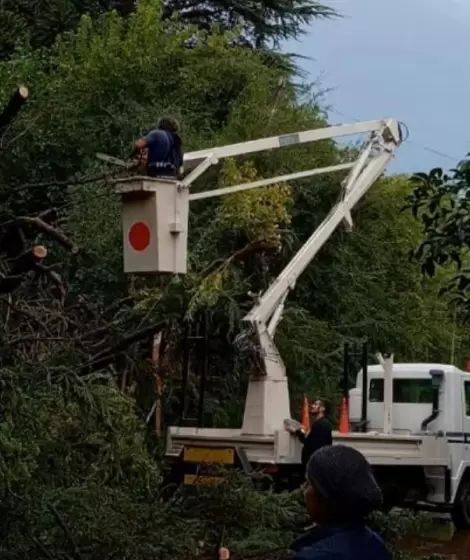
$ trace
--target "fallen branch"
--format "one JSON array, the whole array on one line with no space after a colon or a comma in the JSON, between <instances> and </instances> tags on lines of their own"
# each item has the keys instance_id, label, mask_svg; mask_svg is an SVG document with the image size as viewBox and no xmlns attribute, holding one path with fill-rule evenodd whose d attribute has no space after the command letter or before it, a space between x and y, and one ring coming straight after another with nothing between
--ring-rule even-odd
<instances>
[{"instance_id":1,"label":"fallen branch","mask_svg":"<svg viewBox=\"0 0 470 560\"><path fill-rule=\"evenodd\" d=\"M47 277L50 282L58 289L58 299L64 304L67 294L67 290L65 285L62 279L61 275L54 271L52 267L47 267L41 264L37 264L36 269L42 274Z\"/></svg>"},{"instance_id":2,"label":"fallen branch","mask_svg":"<svg viewBox=\"0 0 470 560\"><path fill-rule=\"evenodd\" d=\"M100 352L91 358L87 365L83 369L82 374L84 374L101 369L111 363L119 353L125 350L131 345L144 339L154 334L163 328L164 324L165 324L163 320L150 326L136 332L122 339L115 345Z\"/></svg>"},{"instance_id":3,"label":"fallen branch","mask_svg":"<svg viewBox=\"0 0 470 560\"><path fill-rule=\"evenodd\" d=\"M46 188L45 187L63 186L65 187L71 185L83 185L103 181L108 179L112 179L116 178L118 174L115 172L111 173L107 172L94 175L89 177L85 177L80 179L70 179L66 180L58 181L51 180L34 183L27 183L20 185L16 187L18 190L25 189Z\"/></svg>"},{"instance_id":4,"label":"fallen branch","mask_svg":"<svg viewBox=\"0 0 470 560\"><path fill-rule=\"evenodd\" d=\"M20 226L30 226L38 229L49 236L63 246L69 250L75 255L78 254L79 250L78 246L74 243L63 233L49 224L39 217L30 217L26 216L24 217L19 217L15 219L15 223Z\"/></svg>"},{"instance_id":5,"label":"fallen branch","mask_svg":"<svg viewBox=\"0 0 470 560\"><path fill-rule=\"evenodd\" d=\"M23 316L28 318L47 333L52 336L52 335L46 324L45 324L33 313L17 306L13 303L7 298L0 298L0 301L2 301L15 313Z\"/></svg>"},{"instance_id":6,"label":"fallen branch","mask_svg":"<svg viewBox=\"0 0 470 560\"><path fill-rule=\"evenodd\" d=\"M36 269L36 267L40 265L40 261L44 259L47 255L47 249L43 246L38 245L22 253L16 257L10 265L10 269L8 274L0 278L0 293L10 293L17 289L25 279L28 272Z\"/></svg>"},{"instance_id":7,"label":"fallen branch","mask_svg":"<svg viewBox=\"0 0 470 560\"><path fill-rule=\"evenodd\" d=\"M255 253L264 252L268 250L273 250L273 245L263 239L261 239L249 243L239 250L232 255L228 260L228 261L232 262L236 261L243 260L248 257Z\"/></svg>"},{"instance_id":8,"label":"fallen branch","mask_svg":"<svg viewBox=\"0 0 470 560\"><path fill-rule=\"evenodd\" d=\"M30 538L32 541L38 548L41 551L45 558L49 560L55 560L55 558L47 549L39 539L31 535L30 534Z\"/></svg>"},{"instance_id":9,"label":"fallen branch","mask_svg":"<svg viewBox=\"0 0 470 560\"><path fill-rule=\"evenodd\" d=\"M40 113L33 118L28 119L28 123L17 135L10 139L6 145L2 146L2 149L7 150L16 142L33 128L44 114L45 113Z\"/></svg>"},{"instance_id":10,"label":"fallen branch","mask_svg":"<svg viewBox=\"0 0 470 560\"><path fill-rule=\"evenodd\" d=\"M47 248L41 245L37 245L19 255L11 264L10 269L11 275L21 275L26 273L34 269L47 255Z\"/></svg>"},{"instance_id":11,"label":"fallen branch","mask_svg":"<svg viewBox=\"0 0 470 560\"><path fill-rule=\"evenodd\" d=\"M36 335L32 335L30 336L23 336L16 338L8 340L8 344L11 346L27 342L67 342L72 343L77 341L72 337L44 337Z\"/></svg>"},{"instance_id":12,"label":"fallen branch","mask_svg":"<svg viewBox=\"0 0 470 560\"><path fill-rule=\"evenodd\" d=\"M5 276L0 278L0 294L6 294L11 293L19 287L24 279L23 275L11 275Z\"/></svg>"},{"instance_id":13,"label":"fallen branch","mask_svg":"<svg viewBox=\"0 0 470 560\"><path fill-rule=\"evenodd\" d=\"M238 250L225 260L223 259L218 259L213 262L202 271L202 276L205 277L215 272L219 272L223 270L233 262L243 260L255 253L264 252L273 249L272 245L263 239L259 239L248 243L242 248Z\"/></svg>"},{"instance_id":14,"label":"fallen branch","mask_svg":"<svg viewBox=\"0 0 470 560\"><path fill-rule=\"evenodd\" d=\"M62 519L57 510L51 503L48 507L54 516L57 522L64 532L65 535L70 543L72 547L73 552L73 556L75 560L83 560L76 542L69 528Z\"/></svg>"},{"instance_id":15,"label":"fallen branch","mask_svg":"<svg viewBox=\"0 0 470 560\"><path fill-rule=\"evenodd\" d=\"M26 239L24 233L20 227L11 222L0 225L0 252L5 253L6 257L9 259L18 257L26 248Z\"/></svg>"}]
</instances>

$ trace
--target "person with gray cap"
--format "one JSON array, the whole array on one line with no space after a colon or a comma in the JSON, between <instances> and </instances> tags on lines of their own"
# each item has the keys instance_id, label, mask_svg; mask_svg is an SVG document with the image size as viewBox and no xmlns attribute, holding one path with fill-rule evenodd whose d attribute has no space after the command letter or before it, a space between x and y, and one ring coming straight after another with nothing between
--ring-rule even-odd
<instances>
[{"instance_id":1,"label":"person with gray cap","mask_svg":"<svg viewBox=\"0 0 470 560\"><path fill-rule=\"evenodd\" d=\"M341 445L323 447L312 455L307 466L306 477L307 483L304 495L307 511L315 527L295 542L293 547L296 552L296 560L391 560L391 555L381 538L375 533L366 527L366 518L373 511L380 508L382 504L382 493L373 475L370 465L362 454L353 448Z\"/></svg>"}]
</instances>

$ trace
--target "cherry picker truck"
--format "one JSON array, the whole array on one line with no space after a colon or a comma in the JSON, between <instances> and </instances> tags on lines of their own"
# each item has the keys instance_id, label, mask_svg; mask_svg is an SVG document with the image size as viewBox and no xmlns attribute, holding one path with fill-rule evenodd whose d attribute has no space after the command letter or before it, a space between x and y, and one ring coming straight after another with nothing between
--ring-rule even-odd
<instances>
[{"instance_id":1,"label":"cherry picker truck","mask_svg":"<svg viewBox=\"0 0 470 560\"><path fill-rule=\"evenodd\" d=\"M204 478L204 465L240 466L247 473L265 471L282 480L300 472L300 443L285 429L291 420L288 383L285 366L274 340L288 294L295 288L296 281L341 223L350 231L353 225L351 211L384 172L403 140L401 127L397 119L388 119L327 127L196 151L185 155L185 177L178 181L137 176L119 180L115 191L121 196L125 272L132 274L185 274L187 269L188 215L191 202L256 188L303 179L325 173L348 172L343 182L339 199L322 222L244 318L251 338L255 339L261 370L253 372L249 380L242 425L239 429L226 429L170 426L167 433L166 458L187 485L220 481L219 477ZM470 374L451 365L433 364L393 364L393 355L385 358L378 355L379 365L370 367L364 364L357 377L356 387L350 391L350 420L352 425L368 426L364 432L334 433L334 442L355 447L366 456L392 505L428 508L450 511L458 527L470 527ZM368 135L365 144L355 160L326 167L299 171L232 186L191 193L191 185L212 166L225 159L329 139L337 139L357 134ZM408 387L425 388L423 402L409 396L403 397L403 382Z\"/></svg>"}]
</instances>

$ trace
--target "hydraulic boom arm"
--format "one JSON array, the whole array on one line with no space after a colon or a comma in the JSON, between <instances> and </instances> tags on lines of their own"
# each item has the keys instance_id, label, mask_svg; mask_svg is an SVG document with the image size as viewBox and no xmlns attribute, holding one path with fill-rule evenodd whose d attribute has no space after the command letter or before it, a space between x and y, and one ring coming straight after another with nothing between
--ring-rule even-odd
<instances>
[{"instance_id":1,"label":"hydraulic boom arm","mask_svg":"<svg viewBox=\"0 0 470 560\"><path fill-rule=\"evenodd\" d=\"M393 157L396 148L401 142L400 132L393 134L393 129L397 130L397 124L392 128L390 121L372 133L369 142L362 152L343 183L340 199L320 225L272 284L249 314L243 319L256 327L263 329L271 318L268 330L272 336L282 314L282 308L289 291L293 289L297 280L341 222L345 221L350 230L352 226L351 210L381 175Z\"/></svg>"},{"instance_id":2,"label":"hydraulic boom arm","mask_svg":"<svg viewBox=\"0 0 470 560\"><path fill-rule=\"evenodd\" d=\"M281 318L287 294L294 288L296 281L340 224L344 222L350 231L352 227L351 211L358 202L385 170L402 140L400 125L395 119L336 126L254 141L188 154L188 160L197 164L186 179L186 186L212 164L223 158L296 144L360 133L369 133L369 140L355 162L280 176L245 184L190 195L190 200L212 197L327 172L351 169L343 182L340 198L324 220L264 294L244 320L249 323L254 331L255 345L258 354L256 362L261 365L262 371L250 379L245 407L242 432L246 434L269 435L283 428L284 419L290 418L289 395L285 367L274 341L275 330Z\"/></svg>"},{"instance_id":3,"label":"hydraulic boom arm","mask_svg":"<svg viewBox=\"0 0 470 560\"><path fill-rule=\"evenodd\" d=\"M154 271L185 273L187 258L186 250L188 205L190 201L203 199L304 178L330 172L349 171L337 202L330 212L244 319L251 326L250 348L254 348L258 372L250 377L242 430L247 435L267 436L283 429L284 420L290 417L289 395L285 367L274 341L275 330L281 318L285 301L297 280L338 226L344 222L348 230L352 228L351 211L386 168L402 140L400 125L394 118L316 129L186 153L184 162L185 178L175 183L156 179L127 180L116 189L127 201L127 212L124 220L125 247L130 246L130 237L136 221L145 215L151 226L147 231L154 231L155 244L138 253L132 247L126 252L130 271ZM194 193L189 191L193 182L221 159L356 134L368 134L368 140L356 160L326 167L294 172L237 185ZM100 158L117 165L129 166L124 162L99 153Z\"/></svg>"}]
</instances>

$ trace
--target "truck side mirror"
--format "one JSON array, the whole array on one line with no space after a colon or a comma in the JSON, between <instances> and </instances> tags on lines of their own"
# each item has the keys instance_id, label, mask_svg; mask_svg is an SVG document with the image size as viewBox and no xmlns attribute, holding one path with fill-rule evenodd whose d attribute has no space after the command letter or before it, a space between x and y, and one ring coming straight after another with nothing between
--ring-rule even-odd
<instances>
[{"instance_id":1,"label":"truck side mirror","mask_svg":"<svg viewBox=\"0 0 470 560\"><path fill-rule=\"evenodd\" d=\"M432 383L432 388L435 389L439 389L442 383L444 376L444 371L442 370L430 370L430 372Z\"/></svg>"}]
</instances>

